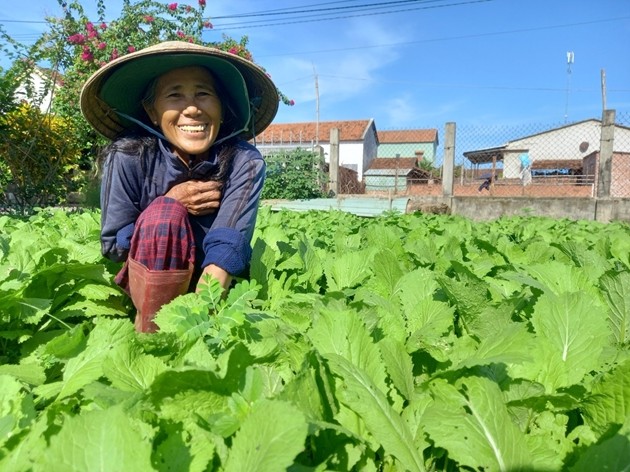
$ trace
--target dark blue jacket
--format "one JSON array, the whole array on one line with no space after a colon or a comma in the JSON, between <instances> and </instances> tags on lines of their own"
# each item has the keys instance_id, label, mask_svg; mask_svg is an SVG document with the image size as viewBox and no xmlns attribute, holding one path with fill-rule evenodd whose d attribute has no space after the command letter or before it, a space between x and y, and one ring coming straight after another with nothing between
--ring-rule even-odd
<instances>
[{"instance_id":1,"label":"dark blue jacket","mask_svg":"<svg viewBox=\"0 0 630 472\"><path fill-rule=\"evenodd\" d=\"M216 153L212 153L208 160L199 163L190 169L160 141L153 155L141 157L114 150L105 158L101 191L101 242L103 255L118 262L126 259L135 223L141 212L156 198L165 194L175 185L188 180L207 180L216 174L218 163ZM257 148L244 141L238 141L231 169L223 186L220 207L217 212L203 216L189 216L197 247L196 264L198 269L213 263L233 275L239 275L248 267L251 257L251 241L255 224L260 195L264 184L265 163Z\"/></svg>"}]
</instances>

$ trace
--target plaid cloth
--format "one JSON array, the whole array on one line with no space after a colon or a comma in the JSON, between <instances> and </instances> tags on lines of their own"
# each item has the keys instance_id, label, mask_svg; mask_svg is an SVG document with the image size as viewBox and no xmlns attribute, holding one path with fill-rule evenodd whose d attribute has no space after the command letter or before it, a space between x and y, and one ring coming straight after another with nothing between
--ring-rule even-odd
<instances>
[{"instance_id":1,"label":"plaid cloth","mask_svg":"<svg viewBox=\"0 0 630 472\"><path fill-rule=\"evenodd\" d=\"M187 209L176 200L163 196L157 198L142 212L135 225L135 230L132 238L128 257L143 264L150 270L187 269L195 260L195 245L193 233L188 217ZM127 261L115 279L116 283L128 292L128 276Z\"/></svg>"}]
</instances>

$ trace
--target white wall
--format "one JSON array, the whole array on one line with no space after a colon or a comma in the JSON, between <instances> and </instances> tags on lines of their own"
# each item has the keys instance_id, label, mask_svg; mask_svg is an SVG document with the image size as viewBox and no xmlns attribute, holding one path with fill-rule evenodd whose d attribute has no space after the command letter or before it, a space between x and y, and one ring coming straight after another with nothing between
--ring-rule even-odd
<instances>
[{"instance_id":1,"label":"white wall","mask_svg":"<svg viewBox=\"0 0 630 472\"><path fill-rule=\"evenodd\" d=\"M29 91L25 84L19 86L16 90L15 97L17 101L25 100L31 104L38 106L41 111L45 113L49 111L53 95L50 83L50 79L46 79L42 74L35 70L31 75L30 80L31 82ZM35 96L30 97L28 96L29 92Z\"/></svg>"}]
</instances>

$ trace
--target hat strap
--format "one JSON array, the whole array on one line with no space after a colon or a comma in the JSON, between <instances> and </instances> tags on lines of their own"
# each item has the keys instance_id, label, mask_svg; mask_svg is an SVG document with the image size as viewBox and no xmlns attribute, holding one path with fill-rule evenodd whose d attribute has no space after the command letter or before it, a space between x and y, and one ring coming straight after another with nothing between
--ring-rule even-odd
<instances>
[{"instance_id":1,"label":"hat strap","mask_svg":"<svg viewBox=\"0 0 630 472\"><path fill-rule=\"evenodd\" d=\"M256 145L255 121L254 116L262 97L255 97L250 102L250 112L248 121L242 129L237 130L226 136L214 142L211 146L214 146L223 142L248 130L251 123L252 135L255 147ZM160 139L168 141L166 137L155 129L147 125L143 122L129 115L117 110L112 110L118 115L134 123Z\"/></svg>"},{"instance_id":2,"label":"hat strap","mask_svg":"<svg viewBox=\"0 0 630 472\"><path fill-rule=\"evenodd\" d=\"M155 136L161 139L168 141L164 136L164 135L159 132L153 128L147 125L141 121L129 115L124 113L117 110L114 110L115 113L124 118L136 124Z\"/></svg>"}]
</instances>

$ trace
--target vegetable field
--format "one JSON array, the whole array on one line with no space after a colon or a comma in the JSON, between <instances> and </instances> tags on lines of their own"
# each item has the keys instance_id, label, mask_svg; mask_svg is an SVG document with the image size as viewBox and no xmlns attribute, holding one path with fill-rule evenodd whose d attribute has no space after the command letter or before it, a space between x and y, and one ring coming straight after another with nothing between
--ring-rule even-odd
<instances>
[{"instance_id":1,"label":"vegetable field","mask_svg":"<svg viewBox=\"0 0 630 472\"><path fill-rule=\"evenodd\" d=\"M241 280L225 300L214 282L197 294L183 295L162 309L156 319L162 331L154 335L136 334L130 320L134 310L111 280L119 266L101 258L98 237L100 214L43 211L27 220L0 216L0 470L5 471L332 471L629 471L630 457L630 233L629 225L522 217L477 224L454 216L391 214L369 220L341 212L274 213L263 206L254 238L254 257L249 280Z\"/></svg>"}]
</instances>

